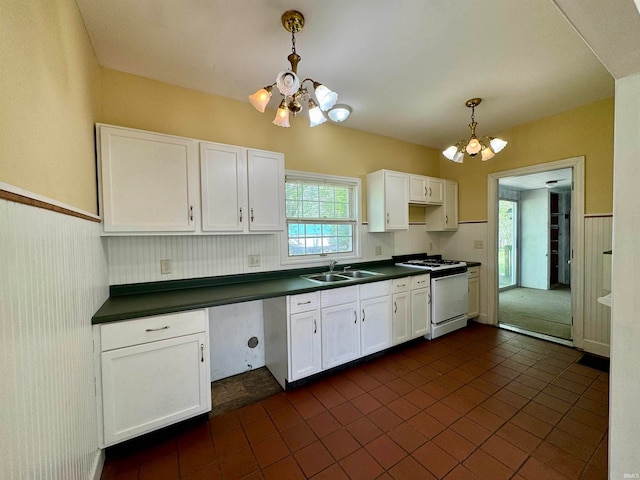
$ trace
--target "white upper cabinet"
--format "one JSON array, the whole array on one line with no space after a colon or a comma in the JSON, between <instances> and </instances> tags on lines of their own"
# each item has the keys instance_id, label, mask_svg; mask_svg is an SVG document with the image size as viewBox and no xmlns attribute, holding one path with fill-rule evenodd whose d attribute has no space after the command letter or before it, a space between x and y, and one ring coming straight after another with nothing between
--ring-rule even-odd
<instances>
[{"instance_id":1,"label":"white upper cabinet","mask_svg":"<svg viewBox=\"0 0 640 480\"><path fill-rule=\"evenodd\" d=\"M196 231L195 212L197 205L197 142L193 140L123 128L99 125L97 129L100 161L99 165L101 209L104 231L117 233L134 232L192 232Z\"/></svg>"},{"instance_id":2,"label":"white upper cabinet","mask_svg":"<svg viewBox=\"0 0 640 480\"><path fill-rule=\"evenodd\" d=\"M247 149L234 146L203 142L200 145L200 157L202 204L202 228L203 232L247 233L251 232L280 231L284 229L284 157L279 153Z\"/></svg>"},{"instance_id":3,"label":"white upper cabinet","mask_svg":"<svg viewBox=\"0 0 640 480\"><path fill-rule=\"evenodd\" d=\"M105 233L109 235L128 235L192 233L198 234L272 232L284 231L284 156L280 153L249 149L237 146L219 144L107 125L97 125L99 147L100 199Z\"/></svg>"},{"instance_id":4,"label":"white upper cabinet","mask_svg":"<svg viewBox=\"0 0 640 480\"><path fill-rule=\"evenodd\" d=\"M410 191L409 202L413 204L442 204L444 196L444 180L439 178L410 174L409 178L410 184Z\"/></svg>"},{"instance_id":5,"label":"white upper cabinet","mask_svg":"<svg viewBox=\"0 0 640 480\"><path fill-rule=\"evenodd\" d=\"M284 155L280 153L249 149L247 154L249 231L284 231L285 215L285 189Z\"/></svg>"},{"instance_id":6,"label":"white upper cabinet","mask_svg":"<svg viewBox=\"0 0 640 480\"><path fill-rule=\"evenodd\" d=\"M444 184L444 200L441 206L430 206L425 209L425 215L426 231L446 231L458 229L458 183L451 180L443 180Z\"/></svg>"},{"instance_id":7,"label":"white upper cabinet","mask_svg":"<svg viewBox=\"0 0 640 480\"><path fill-rule=\"evenodd\" d=\"M387 170L380 170L367 175L367 212L369 232L380 232L400 230L408 230L409 226L408 215L409 193L409 174Z\"/></svg>"}]
</instances>

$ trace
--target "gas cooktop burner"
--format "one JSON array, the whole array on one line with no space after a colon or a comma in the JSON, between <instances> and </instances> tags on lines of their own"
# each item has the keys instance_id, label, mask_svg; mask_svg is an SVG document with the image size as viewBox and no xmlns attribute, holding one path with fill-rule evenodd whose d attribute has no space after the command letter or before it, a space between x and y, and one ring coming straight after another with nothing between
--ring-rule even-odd
<instances>
[{"instance_id":1,"label":"gas cooktop burner","mask_svg":"<svg viewBox=\"0 0 640 480\"><path fill-rule=\"evenodd\" d=\"M433 271L438 271L455 269L457 270L461 269L465 272L467 263L454 260L450 260L438 258L430 258L425 254L416 254L414 255L406 255L394 257L394 261L396 265L418 268Z\"/></svg>"}]
</instances>

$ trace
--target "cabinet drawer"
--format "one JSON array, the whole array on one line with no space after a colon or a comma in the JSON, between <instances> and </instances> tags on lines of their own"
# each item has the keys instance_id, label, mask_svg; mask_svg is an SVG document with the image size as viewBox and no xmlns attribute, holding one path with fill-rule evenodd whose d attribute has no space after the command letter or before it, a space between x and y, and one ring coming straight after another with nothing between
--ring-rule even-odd
<instances>
[{"instance_id":1,"label":"cabinet drawer","mask_svg":"<svg viewBox=\"0 0 640 480\"><path fill-rule=\"evenodd\" d=\"M475 278L479 276L479 268L481 267L469 267L468 270L468 278Z\"/></svg>"},{"instance_id":2,"label":"cabinet drawer","mask_svg":"<svg viewBox=\"0 0 640 480\"><path fill-rule=\"evenodd\" d=\"M311 311L317 309L318 305L318 292L313 292L309 293L289 296L289 310L291 314L302 312Z\"/></svg>"},{"instance_id":3,"label":"cabinet drawer","mask_svg":"<svg viewBox=\"0 0 640 480\"><path fill-rule=\"evenodd\" d=\"M360 300L362 300L384 296L390 294L391 283L388 279L387 281L382 281L360 285Z\"/></svg>"},{"instance_id":4,"label":"cabinet drawer","mask_svg":"<svg viewBox=\"0 0 640 480\"><path fill-rule=\"evenodd\" d=\"M135 345L206 331L207 314L205 310L196 310L180 313L156 316L105 324L101 325L101 351L105 351Z\"/></svg>"},{"instance_id":5,"label":"cabinet drawer","mask_svg":"<svg viewBox=\"0 0 640 480\"><path fill-rule=\"evenodd\" d=\"M351 286L321 291L321 306L322 308L354 302L358 302L358 285Z\"/></svg>"},{"instance_id":6,"label":"cabinet drawer","mask_svg":"<svg viewBox=\"0 0 640 480\"><path fill-rule=\"evenodd\" d=\"M410 290L411 286L411 278L409 277L405 277L397 279L393 279L393 283L392 288L393 293L405 292Z\"/></svg>"},{"instance_id":7,"label":"cabinet drawer","mask_svg":"<svg viewBox=\"0 0 640 480\"><path fill-rule=\"evenodd\" d=\"M415 289L429 287L430 285L430 276L431 275L428 274L424 275L419 275L411 277L411 289Z\"/></svg>"}]
</instances>

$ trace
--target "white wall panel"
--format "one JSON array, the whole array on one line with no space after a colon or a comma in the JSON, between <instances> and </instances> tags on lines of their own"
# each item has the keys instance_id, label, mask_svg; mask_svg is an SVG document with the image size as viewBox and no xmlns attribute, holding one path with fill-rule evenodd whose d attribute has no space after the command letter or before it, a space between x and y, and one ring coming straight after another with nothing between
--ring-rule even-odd
<instances>
[{"instance_id":1,"label":"white wall panel","mask_svg":"<svg viewBox=\"0 0 640 480\"><path fill-rule=\"evenodd\" d=\"M603 252L611 250L612 246L612 230L613 222L611 216L585 217L585 262L584 283L585 287L584 298L584 312L583 333L585 350L603 356L609 356L610 335L611 327L611 309L597 302L597 298L606 294L603 278L604 258Z\"/></svg>"},{"instance_id":2,"label":"white wall panel","mask_svg":"<svg viewBox=\"0 0 640 480\"><path fill-rule=\"evenodd\" d=\"M298 267L294 265L282 266L280 256L280 235L263 235L162 236L107 237L108 249L110 284L125 284L271 271ZM411 225L407 232L368 233L367 225L360 226L361 248L361 261L372 261L388 259L395 254L422 252L437 253L438 245L438 234L424 232L424 224ZM172 259L172 274L160 274L160 263L162 259ZM260 255L262 264L258 267L248 267L248 255ZM381 247L381 255L376 255L376 247ZM328 264L328 259L314 265ZM429 250L431 244L434 248Z\"/></svg>"},{"instance_id":3,"label":"white wall panel","mask_svg":"<svg viewBox=\"0 0 640 480\"><path fill-rule=\"evenodd\" d=\"M96 406L94 390L91 317L108 296L108 284L106 252L99 234L100 224L12 202L0 200L0 376L2 384L0 390L0 470L3 479L90 479L99 457Z\"/></svg>"}]
</instances>

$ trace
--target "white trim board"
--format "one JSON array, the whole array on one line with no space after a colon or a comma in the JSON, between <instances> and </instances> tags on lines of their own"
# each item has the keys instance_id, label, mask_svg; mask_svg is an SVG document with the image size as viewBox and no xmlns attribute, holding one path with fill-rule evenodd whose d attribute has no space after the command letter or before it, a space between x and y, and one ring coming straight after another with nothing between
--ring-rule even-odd
<instances>
[{"instance_id":1,"label":"white trim board","mask_svg":"<svg viewBox=\"0 0 640 480\"><path fill-rule=\"evenodd\" d=\"M583 317L584 279L582 273L584 269L584 164L584 156L581 156L489 174L487 178L487 201L488 209L487 242L488 253L487 270L488 319L489 324L497 325L498 288L497 255L497 237L498 183L500 178L524 175L565 168L572 168L573 189L571 199L571 244L573 252L571 267L571 280L573 327L573 345L579 348L583 348Z\"/></svg>"}]
</instances>

